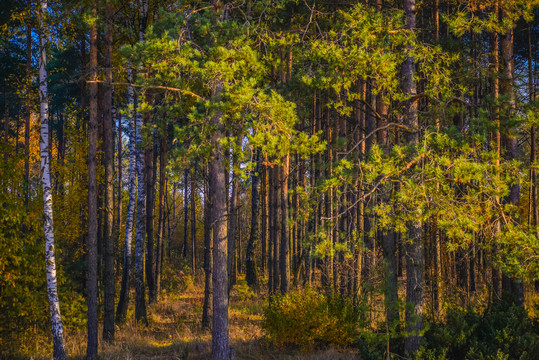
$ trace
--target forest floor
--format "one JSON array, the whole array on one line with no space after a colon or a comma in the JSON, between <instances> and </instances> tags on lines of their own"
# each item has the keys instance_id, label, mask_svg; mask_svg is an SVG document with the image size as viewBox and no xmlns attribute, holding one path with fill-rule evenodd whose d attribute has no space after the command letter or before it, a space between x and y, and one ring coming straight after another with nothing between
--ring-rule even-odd
<instances>
[{"instance_id":1,"label":"forest floor","mask_svg":"<svg viewBox=\"0 0 539 360\"><path fill-rule=\"evenodd\" d=\"M180 294L163 295L159 302L148 307L148 326L137 325L133 319L116 328L116 339L113 344L100 343L100 359L109 360L154 359L209 359L211 355L211 331L202 329L201 325L203 296L203 281L202 277ZM229 321L230 345L235 351L237 359L253 360L260 359L335 360L357 358L357 349L322 349L311 352L289 349L276 349L266 337L261 327L263 309L265 301L262 295L258 295L249 290L244 280L239 280L230 295ZM83 359L86 351L86 331L66 335L66 349L71 359Z\"/></svg>"}]
</instances>

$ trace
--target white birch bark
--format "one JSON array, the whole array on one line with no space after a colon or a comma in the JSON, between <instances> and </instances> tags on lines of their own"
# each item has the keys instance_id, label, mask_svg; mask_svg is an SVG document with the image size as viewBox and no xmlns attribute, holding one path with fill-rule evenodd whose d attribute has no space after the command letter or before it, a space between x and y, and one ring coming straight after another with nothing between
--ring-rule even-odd
<instances>
[{"instance_id":1,"label":"white birch bark","mask_svg":"<svg viewBox=\"0 0 539 360\"><path fill-rule=\"evenodd\" d=\"M129 281L131 273L132 240L133 230L133 218L135 206L136 184L136 179L135 132L134 112L129 117L129 150L130 154L129 161L129 198L126 219L126 226L124 256L124 266L122 279L120 296L116 314L116 322L118 323L124 320L126 316L129 299ZM128 103L130 108L134 111L134 91L133 86L128 86ZM133 82L132 69L128 67L127 74L127 78L129 83Z\"/></svg>"},{"instance_id":2,"label":"white birch bark","mask_svg":"<svg viewBox=\"0 0 539 360\"><path fill-rule=\"evenodd\" d=\"M47 60L47 43L45 31L44 18L47 13L47 0L41 0L40 5L41 8L39 13L40 31L39 84L41 130L40 145L41 167L44 207L44 225L47 290L49 305L51 316L51 324L53 339L53 358L61 360L66 359L64 340L63 325L61 317L57 285L55 257L53 217L52 196L50 171L49 142L48 103L47 74L46 66Z\"/></svg>"}]
</instances>

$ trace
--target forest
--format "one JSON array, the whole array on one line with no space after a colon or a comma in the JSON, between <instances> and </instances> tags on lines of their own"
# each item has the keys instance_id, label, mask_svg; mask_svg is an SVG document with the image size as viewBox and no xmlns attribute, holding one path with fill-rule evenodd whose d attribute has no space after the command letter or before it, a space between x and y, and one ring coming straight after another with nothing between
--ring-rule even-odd
<instances>
[{"instance_id":1,"label":"forest","mask_svg":"<svg viewBox=\"0 0 539 360\"><path fill-rule=\"evenodd\" d=\"M1 0L0 11L0 359L302 359L535 360L539 353L539 213L536 136L539 125L539 0Z\"/></svg>"}]
</instances>

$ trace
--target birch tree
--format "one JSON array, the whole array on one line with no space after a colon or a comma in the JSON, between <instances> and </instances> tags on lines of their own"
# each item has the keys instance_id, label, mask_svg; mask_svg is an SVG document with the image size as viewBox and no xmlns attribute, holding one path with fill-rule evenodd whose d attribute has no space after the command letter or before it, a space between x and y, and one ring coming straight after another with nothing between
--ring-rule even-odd
<instances>
[{"instance_id":1,"label":"birch tree","mask_svg":"<svg viewBox=\"0 0 539 360\"><path fill-rule=\"evenodd\" d=\"M135 206L136 186L136 163L135 144L136 140L135 135L135 122L133 110L134 108L134 90L132 86L128 86L128 94L129 122L129 175L129 195L128 206L126 216L126 228L124 244L123 270L120 295L116 313L116 323L124 321L127 313L127 309L129 301L129 287L131 271L132 244L133 228L133 219ZM130 84L133 80L132 69L128 67L127 72L127 79Z\"/></svg>"},{"instance_id":2,"label":"birch tree","mask_svg":"<svg viewBox=\"0 0 539 360\"><path fill-rule=\"evenodd\" d=\"M63 325L61 317L57 285L54 237L53 211L50 166L49 143L49 127L47 73L46 67L47 61L47 36L45 22L44 18L47 16L47 0L41 0L40 4L39 19L40 32L39 35L39 82L41 135L40 140L41 174L43 191L44 209L43 214L44 218L45 252L47 284L47 290L51 320L51 324L53 340L53 359L62 360L66 358L64 339Z\"/></svg>"}]
</instances>

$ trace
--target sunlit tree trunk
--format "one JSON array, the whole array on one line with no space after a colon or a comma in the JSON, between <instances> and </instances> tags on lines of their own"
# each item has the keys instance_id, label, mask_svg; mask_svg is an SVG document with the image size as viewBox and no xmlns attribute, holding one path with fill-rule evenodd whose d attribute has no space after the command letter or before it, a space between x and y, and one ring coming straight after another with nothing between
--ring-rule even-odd
<instances>
[{"instance_id":1,"label":"sunlit tree trunk","mask_svg":"<svg viewBox=\"0 0 539 360\"><path fill-rule=\"evenodd\" d=\"M224 150L221 144L222 131L221 114L218 112L212 116L212 123L216 128L210 138L210 143L214 145L211 155L212 159L209 166L209 178L210 198L212 202L212 214L211 221L213 229L213 295L212 360L228 360L229 356L228 308L229 299L228 294L227 243L227 216L225 177L225 165ZM213 97L218 98L221 92L222 87L219 83L213 91Z\"/></svg>"},{"instance_id":2,"label":"sunlit tree trunk","mask_svg":"<svg viewBox=\"0 0 539 360\"><path fill-rule=\"evenodd\" d=\"M48 101L47 72L46 68L47 60L47 41L48 35L45 30L45 19L47 12L47 0L40 0L39 23L40 28L39 37L39 80L40 114L41 126L40 135L41 176L43 191L44 210L43 214L44 220L45 256L47 283L47 288L53 343L53 357L57 360L64 360L66 357L64 341L64 334L59 302L57 285L55 252L52 196L50 172L49 135Z\"/></svg>"}]
</instances>

